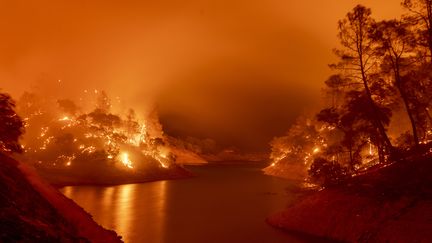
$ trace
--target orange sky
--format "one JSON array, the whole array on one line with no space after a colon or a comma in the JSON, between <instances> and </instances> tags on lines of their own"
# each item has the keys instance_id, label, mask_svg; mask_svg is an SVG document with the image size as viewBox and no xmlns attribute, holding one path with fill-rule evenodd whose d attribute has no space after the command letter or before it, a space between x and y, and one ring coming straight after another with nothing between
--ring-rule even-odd
<instances>
[{"instance_id":1,"label":"orange sky","mask_svg":"<svg viewBox=\"0 0 432 243\"><path fill-rule=\"evenodd\" d=\"M49 86L50 91L61 95L74 97L86 88L104 89L114 96L120 96L137 109L143 108L152 103L158 103L166 131L175 134L214 137L227 144L231 143L254 149L260 148L273 136L281 133L288 128L291 121L309 103L317 102L322 82L330 72L326 65L334 59L331 50L336 44L336 21L359 2L373 8L375 18L398 17L402 12L398 1L390 0L373 1L331 0L325 1L319 0L301 1L279 0L254 1L238 0L223 1L171 0L152 1L124 0L68 1L54 0L25 1L0 1L0 88L16 96L33 86L46 86L60 79L62 86Z\"/></svg>"}]
</instances>

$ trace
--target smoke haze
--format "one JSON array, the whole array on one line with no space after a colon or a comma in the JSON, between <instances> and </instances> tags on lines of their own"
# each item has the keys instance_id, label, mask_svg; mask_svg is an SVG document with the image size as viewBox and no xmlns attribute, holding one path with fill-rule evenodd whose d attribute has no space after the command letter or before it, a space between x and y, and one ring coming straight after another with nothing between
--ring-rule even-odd
<instances>
[{"instance_id":1,"label":"smoke haze","mask_svg":"<svg viewBox=\"0 0 432 243\"><path fill-rule=\"evenodd\" d=\"M68 98L78 97L86 89L106 90L113 97L119 97L137 110L145 110L157 104L164 128L170 134L176 136L192 136L214 138L224 145L233 145L246 150L264 150L273 136L283 133L304 108L318 102L322 82L330 72L326 66L333 60L332 48L336 40L336 24L358 1L337 0L285 1L278 0L264 1L178 1L174 0L152 1L100 1L55 1L51 0L31 1L16 1L0 2L0 88L17 98L24 90L36 90ZM369 1L360 2L371 7L376 18L387 18L402 13L398 1Z\"/></svg>"}]
</instances>

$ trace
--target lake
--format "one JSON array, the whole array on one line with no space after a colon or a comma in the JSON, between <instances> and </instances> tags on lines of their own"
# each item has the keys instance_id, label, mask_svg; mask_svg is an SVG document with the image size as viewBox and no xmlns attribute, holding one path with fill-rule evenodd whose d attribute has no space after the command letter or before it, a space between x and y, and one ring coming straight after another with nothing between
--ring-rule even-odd
<instances>
[{"instance_id":1,"label":"lake","mask_svg":"<svg viewBox=\"0 0 432 243\"><path fill-rule=\"evenodd\" d=\"M286 188L294 186L292 182L282 179L265 175L261 171L263 164L227 164L221 165L210 164L201 166L187 166L188 169L195 173L196 177L188 179L163 181L103 187L99 186L73 186L61 188L62 193L72 199L90 213L99 224L120 234L125 242L168 243L212 243L245 242L249 243L310 242L312 238L287 233L271 227L265 222L265 218L272 213L281 210L295 196L287 193Z\"/></svg>"}]
</instances>

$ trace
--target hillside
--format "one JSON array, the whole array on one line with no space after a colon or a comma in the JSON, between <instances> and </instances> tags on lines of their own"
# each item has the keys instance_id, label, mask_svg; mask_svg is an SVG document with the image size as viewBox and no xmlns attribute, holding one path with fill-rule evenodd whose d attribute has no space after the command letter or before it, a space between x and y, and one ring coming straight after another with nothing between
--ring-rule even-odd
<instances>
[{"instance_id":1,"label":"hillside","mask_svg":"<svg viewBox=\"0 0 432 243\"><path fill-rule=\"evenodd\" d=\"M268 218L268 222L272 225L280 228L297 231L348 242L429 242L432 237L432 176L430 172L432 168L432 158L427 158L409 160L395 163L387 167L370 171L362 175L352 178L342 185L312 193L307 195L288 207L282 212L273 215Z\"/></svg>"},{"instance_id":2,"label":"hillside","mask_svg":"<svg viewBox=\"0 0 432 243\"><path fill-rule=\"evenodd\" d=\"M90 215L72 201L40 179L32 170L21 163L0 153L0 242L35 242L33 241L45 242L121 242L120 237L114 232L103 228L95 222Z\"/></svg>"}]
</instances>

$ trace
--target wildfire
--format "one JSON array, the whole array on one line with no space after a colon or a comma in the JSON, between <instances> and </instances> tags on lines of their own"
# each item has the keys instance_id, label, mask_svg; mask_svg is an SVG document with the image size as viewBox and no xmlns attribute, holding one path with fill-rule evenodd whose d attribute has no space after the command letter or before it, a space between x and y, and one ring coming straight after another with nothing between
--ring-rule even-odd
<instances>
[{"instance_id":1,"label":"wildfire","mask_svg":"<svg viewBox=\"0 0 432 243\"><path fill-rule=\"evenodd\" d=\"M130 160L129 155L128 153L124 152L120 154L120 160L123 164L125 166L131 169L133 169L132 161Z\"/></svg>"},{"instance_id":2,"label":"wildfire","mask_svg":"<svg viewBox=\"0 0 432 243\"><path fill-rule=\"evenodd\" d=\"M39 132L35 140L27 141L26 152L33 153L32 157L40 164L48 166L62 166L66 168L73 164L78 166L96 161L101 161L94 164L113 165L117 163L130 169L153 168L154 164L165 169L169 168L173 160L161 137L150 137L147 121L140 121L135 118L133 111L123 117L110 112L109 99L103 91L95 90L91 92L85 89L84 93L93 93L99 95L103 104L98 104L103 108L96 107L93 111L86 113L70 113L66 110L57 114L50 108L45 110L38 107L34 110L26 110L24 114L26 125L29 130L34 129ZM69 101L68 106L69 108L74 106L73 101ZM44 126L37 122L44 120ZM132 162L131 158L138 161Z\"/></svg>"},{"instance_id":3,"label":"wildfire","mask_svg":"<svg viewBox=\"0 0 432 243\"><path fill-rule=\"evenodd\" d=\"M167 156L167 154L163 152L161 153L160 154L160 158L158 160L161 166L166 169L167 167L168 169L168 163L167 165L164 161L168 159Z\"/></svg>"}]
</instances>

